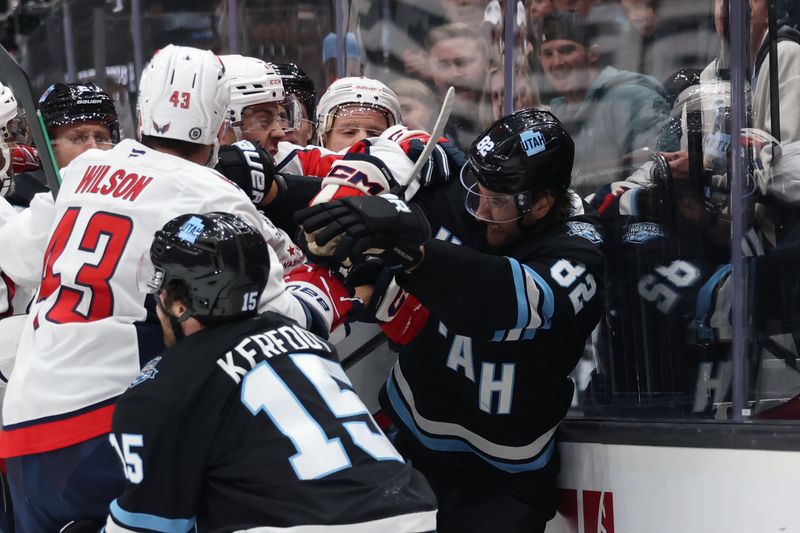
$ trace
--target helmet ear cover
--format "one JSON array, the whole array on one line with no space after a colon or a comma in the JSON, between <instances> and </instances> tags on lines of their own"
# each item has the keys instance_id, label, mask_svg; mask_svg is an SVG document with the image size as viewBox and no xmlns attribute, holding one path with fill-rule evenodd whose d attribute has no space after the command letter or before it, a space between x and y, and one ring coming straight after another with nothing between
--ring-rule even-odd
<instances>
[{"instance_id":1,"label":"helmet ear cover","mask_svg":"<svg viewBox=\"0 0 800 533\"><path fill-rule=\"evenodd\" d=\"M520 213L520 215L524 215L530 212L532 207L531 194L530 192L523 192L515 195L515 199L516 205Z\"/></svg>"}]
</instances>

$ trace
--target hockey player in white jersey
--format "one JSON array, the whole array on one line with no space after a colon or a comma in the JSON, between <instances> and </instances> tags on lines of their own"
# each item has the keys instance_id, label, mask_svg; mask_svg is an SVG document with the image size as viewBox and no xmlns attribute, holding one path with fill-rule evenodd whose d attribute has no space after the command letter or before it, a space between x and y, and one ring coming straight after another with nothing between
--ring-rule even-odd
<instances>
[{"instance_id":1,"label":"hockey player in white jersey","mask_svg":"<svg viewBox=\"0 0 800 533\"><path fill-rule=\"evenodd\" d=\"M364 77L346 77L333 82L321 97L317 110L317 131L319 145L334 151L339 151L362 139L379 136L383 131L401 122L400 104L394 91L378 80Z\"/></svg>"},{"instance_id":2,"label":"hockey player in white jersey","mask_svg":"<svg viewBox=\"0 0 800 533\"><path fill-rule=\"evenodd\" d=\"M24 331L3 409L4 426L0 439L0 456L6 457L18 531L56 531L71 519L103 519L124 481L108 438L115 400L139 373L141 362L151 359L162 346L161 332L136 284L138 263L157 229L180 213L222 211L238 215L269 237L270 230L249 199L236 185L205 165L215 161L229 99L229 82L220 59L208 51L170 45L156 53L141 77L139 101L139 141L125 140L109 151L87 150L62 171L63 182L56 201L47 195L36 196L29 209L13 217L0 230L0 249L13 251L0 255L0 268L17 283L40 289ZM311 316L323 320L327 315L314 304L320 295L286 292L281 265L270 248L271 279L259 302L247 301L241 305L275 311L308 327ZM125 447L125 457L135 462L137 456L134 444Z\"/></svg>"},{"instance_id":3,"label":"hockey player in white jersey","mask_svg":"<svg viewBox=\"0 0 800 533\"><path fill-rule=\"evenodd\" d=\"M228 110L228 117L237 140L246 140L254 143L258 143L273 155L278 151L277 144L285 138L284 129L295 129L299 124L302 117L301 105L295 96L285 94L281 77L273 65L256 58L233 54L220 56L231 81L231 98Z\"/></svg>"},{"instance_id":4,"label":"hockey player in white jersey","mask_svg":"<svg viewBox=\"0 0 800 533\"><path fill-rule=\"evenodd\" d=\"M402 152L399 159L392 154L399 151L395 142L387 142L393 126L402 127L401 110L395 93L380 81L364 77L347 77L336 81L323 93L317 108L317 146L302 147L286 142L280 142L274 155L278 171L291 174L325 176L330 169L331 163L347 152L367 153L378 157L391 168L396 177L404 174L395 166L407 159ZM366 145L361 145L358 141L367 141Z\"/></svg>"}]
</instances>

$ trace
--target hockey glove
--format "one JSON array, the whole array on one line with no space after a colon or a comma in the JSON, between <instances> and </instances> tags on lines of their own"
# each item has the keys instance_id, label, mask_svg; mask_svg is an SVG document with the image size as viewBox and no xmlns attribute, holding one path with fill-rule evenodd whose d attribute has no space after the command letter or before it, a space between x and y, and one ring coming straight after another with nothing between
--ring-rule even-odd
<instances>
[{"instance_id":1,"label":"hockey glove","mask_svg":"<svg viewBox=\"0 0 800 533\"><path fill-rule=\"evenodd\" d=\"M301 244L306 246L310 257L328 262L332 259L340 263L348 259L354 264L358 264L368 257L378 257L391 272L409 271L422 261L423 256L420 245L430 238L431 230L427 220L419 207L407 204L394 195L349 197L332 202L313 206L296 213L295 220L302 227Z\"/></svg>"},{"instance_id":2,"label":"hockey glove","mask_svg":"<svg viewBox=\"0 0 800 533\"><path fill-rule=\"evenodd\" d=\"M444 138L440 138L436 146L420 172L420 185L423 189L437 186L449 182L454 176L458 176L461 168L467 162L464 154L454 145ZM416 137L399 143L410 159L416 162L424 148L427 138Z\"/></svg>"},{"instance_id":3,"label":"hockey glove","mask_svg":"<svg viewBox=\"0 0 800 533\"><path fill-rule=\"evenodd\" d=\"M227 178L237 184L251 199L256 206L260 205L269 192L276 177L273 157L257 143L243 140L237 142L232 145L220 147L218 162L215 169Z\"/></svg>"},{"instance_id":4,"label":"hockey glove","mask_svg":"<svg viewBox=\"0 0 800 533\"><path fill-rule=\"evenodd\" d=\"M347 272L344 282L345 286L350 287L355 291L356 287L367 285L372 287L371 296L369 302L355 310L354 319L363 322L378 322L376 316L377 310L387 294L387 290L393 283L394 275L384 264L382 260L376 257L368 257L359 263L354 264Z\"/></svg>"},{"instance_id":5,"label":"hockey glove","mask_svg":"<svg viewBox=\"0 0 800 533\"><path fill-rule=\"evenodd\" d=\"M305 264L297 267L284 277L287 291L301 301L312 318L307 329L318 335L327 338L329 333L347 321L349 315L354 309L358 311L362 307L360 301L354 297L352 289L344 285L340 275L322 266L310 264Z\"/></svg>"},{"instance_id":6,"label":"hockey glove","mask_svg":"<svg viewBox=\"0 0 800 533\"><path fill-rule=\"evenodd\" d=\"M388 192L396 183L389 168L379 158L363 153L348 153L341 159L333 163L327 175L323 179L320 191L311 202L311 206L335 200L349 196L378 195Z\"/></svg>"},{"instance_id":7,"label":"hockey glove","mask_svg":"<svg viewBox=\"0 0 800 533\"><path fill-rule=\"evenodd\" d=\"M11 149L11 165L12 173L15 175L21 174L27 172L33 172L41 167L41 162L36 147L25 145L18 145Z\"/></svg>"}]
</instances>

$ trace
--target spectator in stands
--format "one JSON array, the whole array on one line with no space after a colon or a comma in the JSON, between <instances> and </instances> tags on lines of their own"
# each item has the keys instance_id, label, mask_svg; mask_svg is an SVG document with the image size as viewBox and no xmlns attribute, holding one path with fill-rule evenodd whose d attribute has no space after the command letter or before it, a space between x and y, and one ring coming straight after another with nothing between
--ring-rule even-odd
<instances>
[{"instance_id":1,"label":"spectator in stands","mask_svg":"<svg viewBox=\"0 0 800 533\"><path fill-rule=\"evenodd\" d=\"M459 148L466 147L481 132L475 111L480 102L482 92L490 63L487 44L476 28L462 23L452 23L432 29L428 37L428 47L430 51L430 62L432 78L436 91L443 95L451 85L455 88L456 100L445 133Z\"/></svg>"},{"instance_id":2,"label":"spectator in stands","mask_svg":"<svg viewBox=\"0 0 800 533\"><path fill-rule=\"evenodd\" d=\"M559 95L550 102L554 114L560 119L572 136L576 145L572 186L581 196L596 191L599 186L616 180L627 172L628 158L635 150L655 149L661 129L668 122L668 112L663 89L654 78L634 73L601 66L597 47L593 44L585 19L574 13L552 13L545 18L542 31L540 57L544 73Z\"/></svg>"},{"instance_id":3,"label":"spectator in stands","mask_svg":"<svg viewBox=\"0 0 800 533\"><path fill-rule=\"evenodd\" d=\"M391 87L397 96L399 102L404 125L411 129L430 131L436 116L436 111L442 104L429 87L419 80L408 78L402 78L392 83Z\"/></svg>"},{"instance_id":4,"label":"spectator in stands","mask_svg":"<svg viewBox=\"0 0 800 533\"><path fill-rule=\"evenodd\" d=\"M490 70L483 95L480 108L481 124L486 127L507 113L503 113L504 100L504 74L501 68L497 67ZM514 79L515 90L513 100L513 111L535 107L541 107L542 104L537 86L526 61L518 61L515 67Z\"/></svg>"},{"instance_id":5,"label":"spectator in stands","mask_svg":"<svg viewBox=\"0 0 800 533\"><path fill-rule=\"evenodd\" d=\"M478 27L484 19L485 10L489 0L441 0L441 6L446 20L451 23L460 23L468 25L474 28Z\"/></svg>"},{"instance_id":6,"label":"spectator in stands","mask_svg":"<svg viewBox=\"0 0 800 533\"><path fill-rule=\"evenodd\" d=\"M750 58L754 58L753 68L755 81L753 91L753 126L771 133L785 143L800 141L800 64L800 32L784 23L786 13L784 9L777 8L776 15L778 19L777 44L777 59L778 105L780 121L780 133L776 127L774 133L771 118L770 81L768 27L768 0L750 0ZM716 4L722 4L721 0L717 0Z\"/></svg>"},{"instance_id":7,"label":"spectator in stands","mask_svg":"<svg viewBox=\"0 0 800 533\"><path fill-rule=\"evenodd\" d=\"M555 8L553 0L527 0L526 4L527 10L527 26L529 38L529 42L534 43L538 41L541 30L541 25L545 16L553 12Z\"/></svg>"},{"instance_id":8,"label":"spectator in stands","mask_svg":"<svg viewBox=\"0 0 800 533\"><path fill-rule=\"evenodd\" d=\"M338 75L337 54L337 42L335 33L330 33L323 39L322 64L325 87L329 86L340 77ZM356 76L362 76L364 73L364 66L361 49L358 39L354 33L348 32L345 39L346 64L345 69L345 77Z\"/></svg>"},{"instance_id":9,"label":"spectator in stands","mask_svg":"<svg viewBox=\"0 0 800 533\"><path fill-rule=\"evenodd\" d=\"M572 12L584 17L588 15L593 6L601 2L597 0L553 0L555 10L561 12Z\"/></svg>"}]
</instances>

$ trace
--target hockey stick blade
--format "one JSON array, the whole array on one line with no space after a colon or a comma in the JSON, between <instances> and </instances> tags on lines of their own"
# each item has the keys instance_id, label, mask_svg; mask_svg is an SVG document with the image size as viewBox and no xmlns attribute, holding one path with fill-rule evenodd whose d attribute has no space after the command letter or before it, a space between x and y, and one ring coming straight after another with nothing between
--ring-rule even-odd
<instances>
[{"instance_id":1,"label":"hockey stick blade","mask_svg":"<svg viewBox=\"0 0 800 533\"><path fill-rule=\"evenodd\" d=\"M435 148L439 139L443 134L447 122L451 113L454 102L454 89L452 86L447 90L439 113L429 138L423 150L417 159L404 186L401 191L405 200L408 201L412 199L420 187L419 177L422 169Z\"/></svg>"},{"instance_id":2,"label":"hockey stick blade","mask_svg":"<svg viewBox=\"0 0 800 533\"><path fill-rule=\"evenodd\" d=\"M25 72L4 47L0 44L0 81L10 86L15 97L22 106L28 118L27 122L32 134L50 190L55 198L60 187L60 177L42 118L36 107L28 77Z\"/></svg>"}]
</instances>

